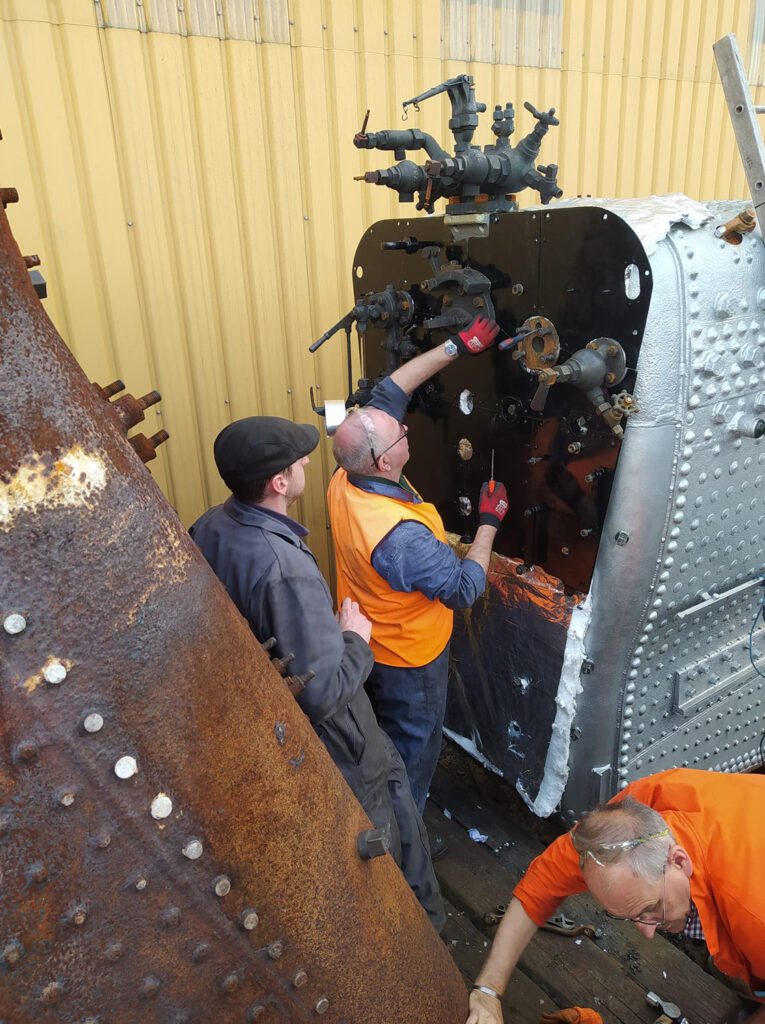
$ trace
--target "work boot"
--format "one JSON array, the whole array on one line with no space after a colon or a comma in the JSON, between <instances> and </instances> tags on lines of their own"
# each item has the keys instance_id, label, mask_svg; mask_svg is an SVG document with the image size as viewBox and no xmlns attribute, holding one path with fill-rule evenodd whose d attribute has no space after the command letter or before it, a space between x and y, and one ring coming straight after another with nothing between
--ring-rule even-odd
<instances>
[{"instance_id":1,"label":"work boot","mask_svg":"<svg viewBox=\"0 0 765 1024\"><path fill-rule=\"evenodd\" d=\"M448 840L441 834L436 833L430 835L429 839L431 855L431 860L434 862L443 857L448 852L449 846Z\"/></svg>"}]
</instances>

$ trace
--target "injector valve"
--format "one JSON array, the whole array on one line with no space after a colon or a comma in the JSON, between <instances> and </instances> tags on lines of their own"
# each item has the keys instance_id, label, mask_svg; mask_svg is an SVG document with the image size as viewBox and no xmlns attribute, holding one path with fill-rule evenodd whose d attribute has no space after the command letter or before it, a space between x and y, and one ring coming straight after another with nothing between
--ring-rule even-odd
<instances>
[{"instance_id":1,"label":"injector valve","mask_svg":"<svg viewBox=\"0 0 765 1024\"><path fill-rule=\"evenodd\" d=\"M401 202L412 202L417 194L417 208L432 212L437 199L447 197L450 202L450 214L517 210L514 194L528 187L538 190L543 205L563 194L557 183L558 165L534 166L543 139L550 127L559 125L554 108L541 112L525 101L524 107L538 123L514 148L508 140L515 130L515 112L512 102L494 107L492 129L497 142L481 149L472 145L472 137L478 125L478 114L486 111L486 104L476 102L473 76L461 75L444 82L403 103L405 119L410 105L418 112L421 100L446 92L453 111L448 125L455 139L454 156L450 155L432 136L417 129L366 132L368 113L361 131L353 138L356 148L392 151L398 163L394 167L366 172L356 178L397 191ZM429 158L422 166L406 158L406 152L424 150Z\"/></svg>"}]
</instances>

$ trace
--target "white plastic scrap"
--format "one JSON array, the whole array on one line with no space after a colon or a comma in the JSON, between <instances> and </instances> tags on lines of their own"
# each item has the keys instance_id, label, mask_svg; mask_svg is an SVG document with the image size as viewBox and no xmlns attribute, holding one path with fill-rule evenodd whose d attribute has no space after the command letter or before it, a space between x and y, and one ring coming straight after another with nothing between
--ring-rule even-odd
<instances>
[{"instance_id":1,"label":"white plastic scrap","mask_svg":"<svg viewBox=\"0 0 765 1024\"><path fill-rule=\"evenodd\" d=\"M481 833L477 828L473 827L468 830L468 834L471 839L472 840L477 843L486 843L488 836Z\"/></svg>"},{"instance_id":2,"label":"white plastic scrap","mask_svg":"<svg viewBox=\"0 0 765 1024\"><path fill-rule=\"evenodd\" d=\"M447 819L451 820L452 816L450 811L446 808L443 809L443 814Z\"/></svg>"}]
</instances>

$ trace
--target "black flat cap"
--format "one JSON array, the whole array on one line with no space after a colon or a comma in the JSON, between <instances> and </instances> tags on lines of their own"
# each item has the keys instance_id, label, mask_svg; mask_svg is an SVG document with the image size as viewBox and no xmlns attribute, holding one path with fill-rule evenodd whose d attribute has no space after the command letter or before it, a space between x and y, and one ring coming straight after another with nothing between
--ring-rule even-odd
<instances>
[{"instance_id":1,"label":"black flat cap","mask_svg":"<svg viewBox=\"0 0 765 1024\"><path fill-rule=\"evenodd\" d=\"M308 424L297 424L279 417L255 416L234 421L220 432L214 443L214 456L219 473L229 488L235 490L255 480L270 478L315 449L319 440L319 431L315 426Z\"/></svg>"}]
</instances>

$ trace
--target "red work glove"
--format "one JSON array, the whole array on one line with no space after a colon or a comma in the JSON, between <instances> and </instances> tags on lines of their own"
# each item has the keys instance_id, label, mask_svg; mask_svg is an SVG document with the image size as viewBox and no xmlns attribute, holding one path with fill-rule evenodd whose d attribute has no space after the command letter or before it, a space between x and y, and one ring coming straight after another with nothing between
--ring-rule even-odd
<instances>
[{"instance_id":1,"label":"red work glove","mask_svg":"<svg viewBox=\"0 0 765 1024\"><path fill-rule=\"evenodd\" d=\"M489 486L488 482L483 483L480 493L479 506L479 525L490 525L498 529L509 508L508 498L505 485L496 480L493 494L489 494Z\"/></svg>"},{"instance_id":2,"label":"red work glove","mask_svg":"<svg viewBox=\"0 0 765 1024\"><path fill-rule=\"evenodd\" d=\"M485 319L479 316L475 318L471 325L459 333L457 338L452 339L460 356L467 354L479 354L491 346L499 330L499 326L495 321Z\"/></svg>"}]
</instances>

